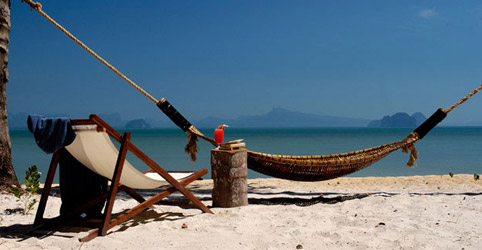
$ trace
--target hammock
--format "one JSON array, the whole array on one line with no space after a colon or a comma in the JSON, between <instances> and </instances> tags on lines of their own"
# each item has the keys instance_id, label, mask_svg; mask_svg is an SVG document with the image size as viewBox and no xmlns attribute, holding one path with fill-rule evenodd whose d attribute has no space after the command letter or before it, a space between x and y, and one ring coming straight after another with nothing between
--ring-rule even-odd
<instances>
[{"instance_id":1,"label":"hammock","mask_svg":"<svg viewBox=\"0 0 482 250\"><path fill-rule=\"evenodd\" d=\"M299 181L319 181L331 179L343 176L360 170L369 166L383 158L392 152L401 149L407 150L410 146L412 150L411 159L412 164L418 158L412 144L419 139L417 133L413 133L403 140L363 150L339 154L314 156L306 156L274 155L248 151L248 167L253 170L263 174L278 178Z\"/></svg>"},{"instance_id":2,"label":"hammock","mask_svg":"<svg viewBox=\"0 0 482 250\"><path fill-rule=\"evenodd\" d=\"M267 154L250 151L248 151L248 168L267 175L279 178L300 181L318 181L331 179L343 176L357 171L367 167L380 160L389 154L400 149L406 152L411 151L410 158L407 165L412 167L417 159L418 154L413 144L424 137L427 133L446 117L448 113L474 95L482 89L482 84L469 94L447 109L439 109L421 125L404 139L399 141L363 150L339 154L314 156L296 156ZM38 12L74 41L106 66L153 102L179 127L188 134L189 141L185 148L185 152L191 155L191 160L196 161L197 144L196 144L198 136L217 147L217 143L214 140L204 135L198 130L186 119L164 98L157 100L84 44L44 12L40 3L29 0L23 0L33 9Z\"/></svg>"},{"instance_id":3,"label":"hammock","mask_svg":"<svg viewBox=\"0 0 482 250\"><path fill-rule=\"evenodd\" d=\"M482 90L482 84L470 93L459 101L451 106L447 109L439 109L423 123L404 139L399 141L367 149L346 153L329 155L309 156L274 155L248 151L248 168L261 173L271 176L284 179L300 181L321 181L340 177L360 170L367 167L380 160L389 154L400 149L405 153L411 151L409 160L406 164L412 168L418 158L418 154L413 144L421 139L432 129L445 118L447 114L481 90Z\"/></svg>"},{"instance_id":4,"label":"hammock","mask_svg":"<svg viewBox=\"0 0 482 250\"><path fill-rule=\"evenodd\" d=\"M380 160L389 154L400 149L407 153L411 150L410 159L407 163L408 167L413 167L418 157L418 154L413 144L424 137L428 132L446 117L447 111L439 109L427 120L404 139L399 141L367 149L351 152L339 154L314 156L301 156L279 155L266 154L248 151L248 167L253 170L271 176L279 178L300 181L319 181L331 179L343 176L360 170L367 167Z\"/></svg>"}]
</instances>

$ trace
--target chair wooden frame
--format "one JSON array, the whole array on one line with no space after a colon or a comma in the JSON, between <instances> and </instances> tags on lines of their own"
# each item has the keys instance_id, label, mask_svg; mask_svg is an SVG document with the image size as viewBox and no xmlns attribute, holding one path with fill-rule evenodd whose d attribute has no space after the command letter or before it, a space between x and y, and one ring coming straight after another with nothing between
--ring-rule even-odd
<instances>
[{"instance_id":1,"label":"chair wooden frame","mask_svg":"<svg viewBox=\"0 0 482 250\"><path fill-rule=\"evenodd\" d=\"M113 176L107 192L68 213L49 219L43 217L46 205L51 189L55 173L59 162L60 154L58 151L53 154L34 223L33 230L56 223L82 213L87 209L103 201L107 201L103 214L102 222L99 227L90 231L87 236L78 239L82 242L91 240L98 236L102 236L106 235L108 230L128 220L138 214L150 208L157 203L174 192L178 191L188 199L194 207L198 208L204 212L213 214L214 213L189 191L185 188L188 184L208 173L206 168L194 173L181 181L177 181L165 170L130 142L130 133L127 132L122 135L96 115L92 114L88 119L81 119L71 120L72 125L96 125L100 128L105 130L110 136L121 144ZM134 155L145 163L150 169L149 171L157 173L169 183L171 187L158 193L147 200L131 188L120 184L121 175L126 156L128 150ZM116 194L122 190L140 203L138 205L112 218L112 210L115 200Z\"/></svg>"}]
</instances>

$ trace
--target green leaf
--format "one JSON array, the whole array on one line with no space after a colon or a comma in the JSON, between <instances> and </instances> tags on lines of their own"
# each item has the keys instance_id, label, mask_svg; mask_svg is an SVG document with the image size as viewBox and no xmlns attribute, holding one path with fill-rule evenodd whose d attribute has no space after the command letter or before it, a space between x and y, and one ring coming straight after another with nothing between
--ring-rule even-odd
<instances>
[{"instance_id":1,"label":"green leaf","mask_svg":"<svg viewBox=\"0 0 482 250\"><path fill-rule=\"evenodd\" d=\"M40 177L41 175L36 165L33 165L27 169L26 174L25 180L26 190L19 189L13 186L12 191L18 199L17 201L23 201L24 205L23 214L28 214L28 212L32 210L37 202L37 200L32 198L36 195L40 185Z\"/></svg>"}]
</instances>

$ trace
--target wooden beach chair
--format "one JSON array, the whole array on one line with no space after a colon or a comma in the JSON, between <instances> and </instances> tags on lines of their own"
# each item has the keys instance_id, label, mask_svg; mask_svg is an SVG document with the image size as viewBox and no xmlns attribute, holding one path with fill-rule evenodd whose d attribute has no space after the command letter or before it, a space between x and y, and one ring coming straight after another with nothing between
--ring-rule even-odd
<instances>
[{"instance_id":1,"label":"wooden beach chair","mask_svg":"<svg viewBox=\"0 0 482 250\"><path fill-rule=\"evenodd\" d=\"M176 180L176 178L161 167L130 142L130 133L126 132L122 135L97 116L92 114L88 119L71 120L72 126L77 136L73 143L64 148L81 163L94 172L109 179L111 184L105 193L67 213L51 219L47 219L43 217L47 201L60 157L59 151L53 154L34 224L34 230L77 216L100 202L106 202L102 218L102 222L99 227L89 232L87 236L79 239L81 241L88 241L98 236L105 236L107 231L149 208L174 192L178 191L190 201L191 205L207 213L213 212L208 208L189 191L184 187L207 173L207 168L187 175L183 174L179 175L180 180ZM140 203L138 205L114 217L112 211L116 195L122 190ZM127 150L144 162L151 169L143 173L134 168L126 159ZM145 199L133 189L153 189L165 184L171 184L169 188L160 191L149 199ZM120 143L120 151L115 147L109 137L111 137Z\"/></svg>"}]
</instances>

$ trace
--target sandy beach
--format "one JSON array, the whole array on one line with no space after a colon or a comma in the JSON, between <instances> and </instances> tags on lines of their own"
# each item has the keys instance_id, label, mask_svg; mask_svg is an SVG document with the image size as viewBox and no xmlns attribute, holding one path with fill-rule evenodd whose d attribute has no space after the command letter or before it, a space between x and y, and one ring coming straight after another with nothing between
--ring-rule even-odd
<instances>
[{"instance_id":1,"label":"sandy beach","mask_svg":"<svg viewBox=\"0 0 482 250\"><path fill-rule=\"evenodd\" d=\"M22 233L30 228L34 218L35 210L28 215L7 212L22 206L13 195L0 194L0 249L480 249L482 237L482 180L475 181L473 175L456 175L452 178L447 175L441 176L340 178L329 181L310 183L295 182L276 179L248 179L250 205L236 208L211 208L215 215L203 214L201 210L160 205L111 230L108 235L85 243L78 242L78 238L87 234L88 228L68 227L51 233L32 236ZM211 205L212 179L193 182L188 188L207 205ZM49 200L46 210L46 217L57 216L61 200L53 195ZM114 213L137 204L134 200L121 196L115 202ZM312 199L307 202L300 199Z\"/></svg>"}]
</instances>

